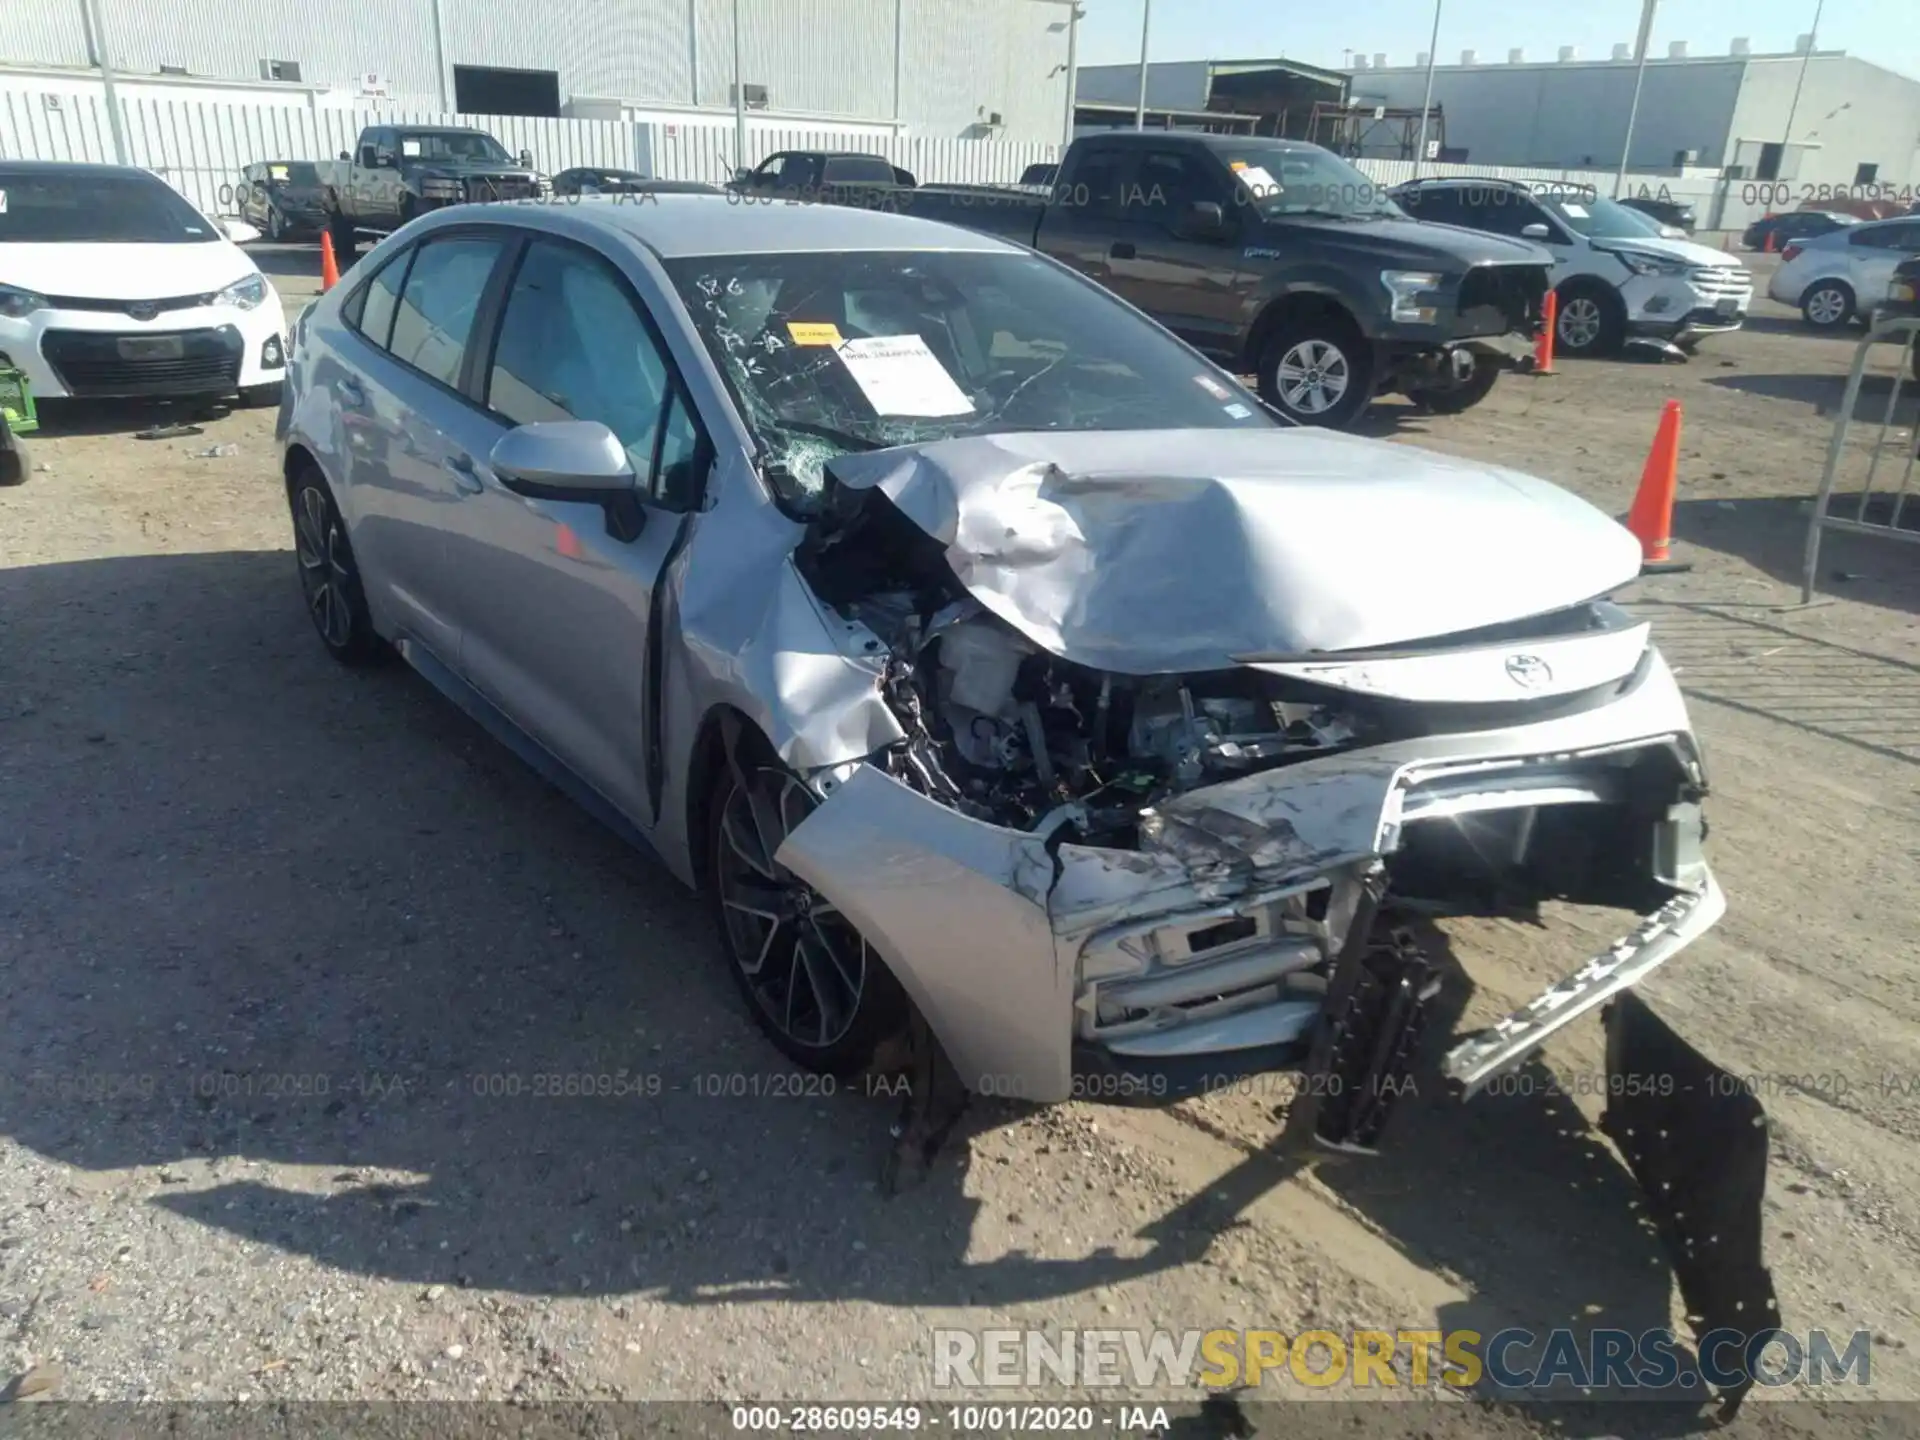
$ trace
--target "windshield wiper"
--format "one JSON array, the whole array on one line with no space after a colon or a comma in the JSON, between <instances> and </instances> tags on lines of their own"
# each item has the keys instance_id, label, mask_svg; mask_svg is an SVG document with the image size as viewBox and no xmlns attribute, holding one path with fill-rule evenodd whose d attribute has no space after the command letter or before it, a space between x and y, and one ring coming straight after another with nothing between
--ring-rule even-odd
<instances>
[{"instance_id":1,"label":"windshield wiper","mask_svg":"<svg viewBox=\"0 0 1920 1440\"><path fill-rule=\"evenodd\" d=\"M879 441L828 426L776 417L771 423L782 431L807 435L840 445L850 451L871 451L887 447L885 442Z\"/></svg>"}]
</instances>

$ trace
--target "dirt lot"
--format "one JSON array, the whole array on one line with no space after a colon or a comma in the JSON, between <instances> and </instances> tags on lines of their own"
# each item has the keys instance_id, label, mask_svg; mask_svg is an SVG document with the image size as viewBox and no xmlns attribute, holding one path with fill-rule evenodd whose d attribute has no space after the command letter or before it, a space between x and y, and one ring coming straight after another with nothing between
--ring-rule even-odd
<instances>
[{"instance_id":1,"label":"dirt lot","mask_svg":"<svg viewBox=\"0 0 1920 1440\"><path fill-rule=\"evenodd\" d=\"M1600 1070L1597 1024L1579 1024L1550 1057L1573 1102L1509 1094L1458 1107L1425 1084L1379 1160L1295 1174L1269 1152L1284 1112L1269 1093L1222 1095L1167 1111L978 1104L924 1189L890 1200L875 1185L895 1102L861 1093L798 1097L737 1004L698 904L540 782L405 669L349 675L327 661L301 612L268 412L234 412L186 439L135 440L152 412L93 408L49 417L28 483L0 496L0 1381L29 1372L63 1398L930 1398L934 1326L1394 1327L1651 1326L1678 1320L1668 1281L1579 1082ZM1803 525L1852 350L1767 305L1744 334L1709 342L1690 365L1563 364L1556 379L1506 380L1479 411L1437 420L1383 402L1369 424L1390 439L1534 469L1624 514L1665 398L1686 405L1677 549L1696 569L1636 587L1692 700L1715 780L1711 854L1732 903L1727 920L1648 987L1663 1015L1726 1067L1756 1079L1774 1123L1767 1244L1790 1328L1875 1333L1871 1390L1826 1398L1920 1399L1920 678L1920 551L1872 540L1829 542L1820 607L1796 608ZM1619 933L1618 917L1564 912L1544 931L1494 921L1448 927L1461 978L1433 1039L1516 1004ZM499 1095L520 1076L624 1074L653 1094L581 1099ZM1454 1405L1421 1425L1436 1436L1532 1428L1534 1420ZM265 252L292 310L314 287L310 252ZM1640 1424L1619 1405L1591 1434Z\"/></svg>"}]
</instances>

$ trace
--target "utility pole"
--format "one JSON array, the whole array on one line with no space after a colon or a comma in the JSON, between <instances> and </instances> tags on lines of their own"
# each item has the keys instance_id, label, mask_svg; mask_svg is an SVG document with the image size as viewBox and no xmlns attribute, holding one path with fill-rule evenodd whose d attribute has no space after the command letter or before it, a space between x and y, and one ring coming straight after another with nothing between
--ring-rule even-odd
<instances>
[{"instance_id":1,"label":"utility pole","mask_svg":"<svg viewBox=\"0 0 1920 1440\"><path fill-rule=\"evenodd\" d=\"M1435 0L1433 25L1427 67L1425 93L1418 135L1417 150L1414 159L1414 178L1420 178L1426 158L1429 116L1432 108L1435 68L1437 61L1437 42L1441 20L1442 0Z\"/></svg>"},{"instance_id":2,"label":"utility pole","mask_svg":"<svg viewBox=\"0 0 1920 1440\"><path fill-rule=\"evenodd\" d=\"M100 73L116 163L124 166L129 162L121 112L118 107L113 68L98 9L98 0L81 0L83 23L94 61Z\"/></svg>"},{"instance_id":3,"label":"utility pole","mask_svg":"<svg viewBox=\"0 0 1920 1440\"><path fill-rule=\"evenodd\" d=\"M1067 65L1062 144L1063 149L1071 144L1074 137L1077 77L1077 22L1082 13L1076 0L1070 0L1069 7Z\"/></svg>"},{"instance_id":4,"label":"utility pole","mask_svg":"<svg viewBox=\"0 0 1920 1440\"><path fill-rule=\"evenodd\" d=\"M741 0L732 0L733 52L733 80L736 140L736 169L745 169L747 161L745 103L742 63Z\"/></svg>"},{"instance_id":5,"label":"utility pole","mask_svg":"<svg viewBox=\"0 0 1920 1440\"><path fill-rule=\"evenodd\" d=\"M1613 190L1614 199L1619 197L1628 165L1630 150L1644 79L1657 0L1644 0L1637 46L1637 64L1634 87L1620 161Z\"/></svg>"},{"instance_id":6,"label":"utility pole","mask_svg":"<svg viewBox=\"0 0 1920 1440\"><path fill-rule=\"evenodd\" d=\"M1785 165L1787 145L1790 141L1793 124L1796 117L1810 61L1817 46L1817 32L1825 0L1818 0L1812 26L1808 35L1807 51L1803 56L1796 87L1783 134L1781 150L1781 164Z\"/></svg>"},{"instance_id":7,"label":"utility pole","mask_svg":"<svg viewBox=\"0 0 1920 1440\"><path fill-rule=\"evenodd\" d=\"M1152 0L1142 0L1143 10L1140 56L1140 69L1136 108L1135 131L1143 130L1148 80L1148 59L1151 6Z\"/></svg>"}]
</instances>

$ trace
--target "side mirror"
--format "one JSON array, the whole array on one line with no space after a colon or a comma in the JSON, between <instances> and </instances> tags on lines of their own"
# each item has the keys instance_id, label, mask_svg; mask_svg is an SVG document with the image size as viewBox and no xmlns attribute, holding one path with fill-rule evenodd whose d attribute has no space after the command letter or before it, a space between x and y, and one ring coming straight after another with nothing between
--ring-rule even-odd
<instances>
[{"instance_id":1,"label":"side mirror","mask_svg":"<svg viewBox=\"0 0 1920 1440\"><path fill-rule=\"evenodd\" d=\"M504 487L527 498L600 505L605 513L607 534L625 543L639 537L646 515L640 503L636 479L624 447L605 424L595 421L554 421L527 423L507 432L494 444L488 462Z\"/></svg>"},{"instance_id":2,"label":"side mirror","mask_svg":"<svg viewBox=\"0 0 1920 1440\"><path fill-rule=\"evenodd\" d=\"M350 152L346 151L340 151L337 157L339 161L351 163L352 157Z\"/></svg>"},{"instance_id":3,"label":"side mirror","mask_svg":"<svg viewBox=\"0 0 1920 1440\"><path fill-rule=\"evenodd\" d=\"M737 167L733 173L733 177L737 182L746 183L752 178L752 173L747 167Z\"/></svg>"},{"instance_id":4,"label":"side mirror","mask_svg":"<svg viewBox=\"0 0 1920 1440\"><path fill-rule=\"evenodd\" d=\"M533 169L533 158L530 150L523 148L519 153L518 158L518 162L521 168L528 169Z\"/></svg>"},{"instance_id":5,"label":"side mirror","mask_svg":"<svg viewBox=\"0 0 1920 1440\"><path fill-rule=\"evenodd\" d=\"M1176 224L1176 233L1184 238L1207 240L1221 239L1227 234L1228 228L1223 208L1218 202L1198 201L1191 204Z\"/></svg>"},{"instance_id":6,"label":"side mirror","mask_svg":"<svg viewBox=\"0 0 1920 1440\"><path fill-rule=\"evenodd\" d=\"M1551 230L1546 224L1539 222L1534 222L1523 227L1520 233L1522 237L1532 240L1546 241L1551 238Z\"/></svg>"}]
</instances>

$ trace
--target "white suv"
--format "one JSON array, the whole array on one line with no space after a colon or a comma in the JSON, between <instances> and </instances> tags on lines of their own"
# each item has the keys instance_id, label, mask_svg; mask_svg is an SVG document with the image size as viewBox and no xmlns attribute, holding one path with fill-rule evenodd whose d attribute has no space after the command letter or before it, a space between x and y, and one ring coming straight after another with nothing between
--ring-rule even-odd
<instances>
[{"instance_id":1,"label":"white suv","mask_svg":"<svg viewBox=\"0 0 1920 1440\"><path fill-rule=\"evenodd\" d=\"M1773 300L1800 308L1807 323L1817 330L1837 330L1857 318L1864 319L1888 298L1888 285L1901 261L1920 252L1920 218L1910 216L1849 226L1808 240L1789 243L1768 288Z\"/></svg>"},{"instance_id":2,"label":"white suv","mask_svg":"<svg viewBox=\"0 0 1920 1440\"><path fill-rule=\"evenodd\" d=\"M1754 293L1751 273L1733 256L1693 241L1663 237L1659 223L1641 212L1597 195L1590 187L1471 178L1438 178L1411 182L1392 191L1393 198L1412 218L1531 240L1545 246L1556 259L1551 278L1558 297L1555 349L1564 354L1595 355L1615 352L1630 338L1647 339L1691 351L1703 335L1740 329Z\"/></svg>"}]
</instances>

